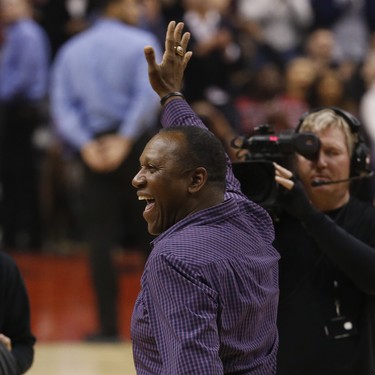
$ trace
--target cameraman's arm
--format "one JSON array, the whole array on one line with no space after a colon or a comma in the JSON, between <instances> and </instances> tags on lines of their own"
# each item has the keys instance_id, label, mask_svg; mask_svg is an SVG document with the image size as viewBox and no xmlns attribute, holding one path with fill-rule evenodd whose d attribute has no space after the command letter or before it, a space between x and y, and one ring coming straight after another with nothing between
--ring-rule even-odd
<instances>
[{"instance_id":1,"label":"cameraman's arm","mask_svg":"<svg viewBox=\"0 0 375 375\"><path fill-rule=\"evenodd\" d=\"M275 181L285 188L279 198L280 203L285 211L301 220L307 232L314 240L320 249L325 252L344 273L364 292L368 294L375 295L375 249L361 241L349 233L339 226L326 215L312 206L300 182L295 183L292 179L292 173L276 165L276 174Z\"/></svg>"}]
</instances>

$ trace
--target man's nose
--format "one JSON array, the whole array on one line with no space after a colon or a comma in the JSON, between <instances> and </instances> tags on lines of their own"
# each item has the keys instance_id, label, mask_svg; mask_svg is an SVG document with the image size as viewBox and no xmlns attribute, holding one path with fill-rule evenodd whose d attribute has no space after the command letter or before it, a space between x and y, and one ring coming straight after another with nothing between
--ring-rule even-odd
<instances>
[{"instance_id":1,"label":"man's nose","mask_svg":"<svg viewBox=\"0 0 375 375\"><path fill-rule=\"evenodd\" d=\"M317 165L321 167L326 167L327 165L327 158L325 154L323 153L325 152L320 151L317 159Z\"/></svg>"},{"instance_id":2,"label":"man's nose","mask_svg":"<svg viewBox=\"0 0 375 375\"><path fill-rule=\"evenodd\" d=\"M134 177L132 180L132 186L136 188L139 188L145 185L146 181L146 179L142 172L142 170L140 170Z\"/></svg>"}]
</instances>

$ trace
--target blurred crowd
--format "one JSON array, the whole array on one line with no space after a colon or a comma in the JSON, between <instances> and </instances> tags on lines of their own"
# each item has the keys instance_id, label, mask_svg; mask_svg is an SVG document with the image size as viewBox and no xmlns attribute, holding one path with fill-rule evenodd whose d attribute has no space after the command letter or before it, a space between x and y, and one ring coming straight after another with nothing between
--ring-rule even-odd
<instances>
[{"instance_id":1,"label":"blurred crowd","mask_svg":"<svg viewBox=\"0 0 375 375\"><path fill-rule=\"evenodd\" d=\"M369 142L375 142L375 70L375 2L367 0L140 0L141 21L138 27L153 33L162 45L167 24L171 20L183 21L191 35L189 47L194 53L185 75L183 94L204 121L226 143L231 158L237 158L228 145L235 134L251 136L260 124L270 124L276 133L296 127L300 116L310 109L322 106L336 106L348 111L362 120ZM13 164L12 169L32 159L33 165L27 166L34 171L30 178L24 173L19 179L26 180L25 189L32 183L35 194L30 199L35 203L22 205L30 211L25 213L35 225L23 228L13 228L13 237L8 240L3 234L3 245L9 248L66 252L81 242L82 169L56 134L50 111L49 84L39 98L39 117L27 136L31 149L26 153L25 145L15 151L11 140L19 138L22 129L18 129L15 136L3 141L13 153L25 153L25 159ZM95 23L100 0L32 0L32 18L47 35L49 62L44 69L48 70L53 66L55 58L63 44ZM7 24L1 19L0 28L1 52L6 47ZM14 211L14 203L11 209L1 211L1 227L7 226L11 216L7 211ZM2 207L7 198L4 189L6 167L0 165L2 176ZM13 202L18 202L24 193L11 187L7 189L14 193ZM2 76L0 63L0 102L6 102L1 80ZM34 45L31 52L39 53ZM156 118L154 128L159 126Z\"/></svg>"}]
</instances>

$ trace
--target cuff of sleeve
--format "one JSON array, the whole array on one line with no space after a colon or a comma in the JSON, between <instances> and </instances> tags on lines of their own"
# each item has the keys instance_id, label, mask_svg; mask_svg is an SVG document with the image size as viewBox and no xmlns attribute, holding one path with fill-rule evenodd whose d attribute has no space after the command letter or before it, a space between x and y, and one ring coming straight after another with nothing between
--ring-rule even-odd
<instances>
[{"instance_id":1,"label":"cuff of sleeve","mask_svg":"<svg viewBox=\"0 0 375 375\"><path fill-rule=\"evenodd\" d=\"M185 125L194 125L194 119L195 115L188 103L184 100L171 100L164 106L161 118L161 122L163 127L169 127Z\"/></svg>"}]
</instances>

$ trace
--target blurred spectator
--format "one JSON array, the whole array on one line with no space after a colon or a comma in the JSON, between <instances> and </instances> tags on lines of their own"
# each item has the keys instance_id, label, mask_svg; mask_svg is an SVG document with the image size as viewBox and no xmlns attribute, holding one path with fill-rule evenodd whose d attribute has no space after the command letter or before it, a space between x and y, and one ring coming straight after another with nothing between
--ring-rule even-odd
<instances>
[{"instance_id":1,"label":"blurred spectator","mask_svg":"<svg viewBox=\"0 0 375 375\"><path fill-rule=\"evenodd\" d=\"M375 30L375 2L372 0L365 0L365 17L371 34L370 38L372 38L374 36Z\"/></svg>"},{"instance_id":2,"label":"blurred spectator","mask_svg":"<svg viewBox=\"0 0 375 375\"><path fill-rule=\"evenodd\" d=\"M369 40L370 27L366 22L367 18L371 22L366 15L367 10L369 10L373 0L310 0L314 14L315 22L315 27L323 27L331 29L334 34L336 43L335 53L339 61L350 61L357 64L364 58Z\"/></svg>"},{"instance_id":3,"label":"blurred spectator","mask_svg":"<svg viewBox=\"0 0 375 375\"><path fill-rule=\"evenodd\" d=\"M96 4L99 0L33 0L37 3L36 12L36 19L46 31L49 36L52 50L52 56L54 57L56 53L63 43L73 36L86 29L90 24L94 16L94 12Z\"/></svg>"},{"instance_id":4,"label":"blurred spectator","mask_svg":"<svg viewBox=\"0 0 375 375\"><path fill-rule=\"evenodd\" d=\"M360 113L362 121L371 142L374 151L375 141L375 49L370 51L364 62L362 69L362 74L366 87L366 91L361 99L360 104Z\"/></svg>"},{"instance_id":5,"label":"blurred spectator","mask_svg":"<svg viewBox=\"0 0 375 375\"><path fill-rule=\"evenodd\" d=\"M182 20L183 15L184 11L181 0L160 0L162 7L163 13L166 18L167 22L171 21L172 20ZM164 42L163 40L163 44L164 46Z\"/></svg>"},{"instance_id":6,"label":"blurred spectator","mask_svg":"<svg viewBox=\"0 0 375 375\"><path fill-rule=\"evenodd\" d=\"M251 80L244 87L241 93L235 100L235 106L240 118L240 124L238 130L240 134L248 136L253 135L255 128L260 125L267 124L272 120L275 109L274 102L278 94L280 94L282 87L282 78L280 69L274 63L268 63L261 67L256 71L255 71Z\"/></svg>"},{"instance_id":7,"label":"blurred spectator","mask_svg":"<svg viewBox=\"0 0 375 375\"><path fill-rule=\"evenodd\" d=\"M333 32L329 29L320 28L312 31L307 37L305 41L304 48L304 56L310 59L314 64L315 68L318 73L328 69L337 67L337 61L335 60L334 53L335 40Z\"/></svg>"},{"instance_id":8,"label":"blurred spectator","mask_svg":"<svg viewBox=\"0 0 375 375\"><path fill-rule=\"evenodd\" d=\"M141 21L140 25L146 30L152 32L158 39L160 45L163 45L165 38L165 32L167 25L165 17L163 13L162 4L161 0L143 0L141 4L142 6L142 12Z\"/></svg>"},{"instance_id":9,"label":"blurred spectator","mask_svg":"<svg viewBox=\"0 0 375 375\"><path fill-rule=\"evenodd\" d=\"M235 6L236 0L209 0L210 3L212 7L220 12L223 16L231 18L232 20L234 19L235 11L236 7Z\"/></svg>"},{"instance_id":10,"label":"blurred spectator","mask_svg":"<svg viewBox=\"0 0 375 375\"><path fill-rule=\"evenodd\" d=\"M241 117L240 133L247 135L251 135L255 127L266 123L270 125L274 128L276 134L289 129L293 129L297 124L301 115L309 109L308 101L308 94L316 75L315 67L310 60L302 57L298 57L290 61L287 65L285 73L285 79L282 81L277 69L274 65L265 65L254 77L255 86L249 90L250 96L239 96L236 100L236 107Z\"/></svg>"},{"instance_id":11,"label":"blurred spectator","mask_svg":"<svg viewBox=\"0 0 375 375\"><path fill-rule=\"evenodd\" d=\"M323 28L319 28L312 31L308 36L305 43L304 56L310 59L315 64L316 70L318 76L324 74L327 69L330 71L334 70L338 72L339 78L344 86L345 95L351 99L351 108L347 107L346 109L354 113L358 113L355 107L355 96L361 91L357 78L357 71L358 65L349 59L340 60L335 52L336 41L336 37L332 30ZM349 105L349 98L346 104Z\"/></svg>"},{"instance_id":12,"label":"blurred spectator","mask_svg":"<svg viewBox=\"0 0 375 375\"><path fill-rule=\"evenodd\" d=\"M370 144L371 150L371 166L373 171L375 172L375 48L371 48L364 62L361 72L363 79L365 83L366 90L360 101L359 108L360 117ZM373 177L372 182L372 187L374 192L375 186L375 180Z\"/></svg>"},{"instance_id":13,"label":"blurred spectator","mask_svg":"<svg viewBox=\"0 0 375 375\"><path fill-rule=\"evenodd\" d=\"M316 72L314 64L309 60L303 57L298 57L289 61L286 67L284 89L275 101L275 128L277 133L290 129L294 129L297 125L302 114L306 112L309 108L308 99L308 93L316 77Z\"/></svg>"},{"instance_id":14,"label":"blurred spectator","mask_svg":"<svg viewBox=\"0 0 375 375\"><path fill-rule=\"evenodd\" d=\"M278 63L281 67L292 58L300 54L301 45L307 32L313 21L313 15L309 0L238 0L238 7L237 9L238 17L244 21L244 27L248 34L257 41L259 50L258 53L258 58L261 62L268 61L272 61Z\"/></svg>"},{"instance_id":15,"label":"blurred spectator","mask_svg":"<svg viewBox=\"0 0 375 375\"><path fill-rule=\"evenodd\" d=\"M233 128L221 111L206 101L202 101L200 102L195 102L192 106L194 111L211 131L218 137L222 143L231 161L243 160L238 152L231 145L231 141L238 136L237 132Z\"/></svg>"},{"instance_id":16,"label":"blurred spectator","mask_svg":"<svg viewBox=\"0 0 375 375\"><path fill-rule=\"evenodd\" d=\"M343 109L347 109L345 101L345 90L344 83L340 76L338 72L332 69L324 69L319 75L313 84L310 91L309 98L309 103L311 108L327 106L327 107L332 106L338 107Z\"/></svg>"},{"instance_id":17,"label":"blurred spectator","mask_svg":"<svg viewBox=\"0 0 375 375\"><path fill-rule=\"evenodd\" d=\"M31 367L34 357L34 350L35 338L31 332L30 323L30 307L27 293L22 276L14 260L6 254L0 251L0 345L5 347L6 351L0 350L0 374L5 375L19 375L24 373Z\"/></svg>"},{"instance_id":18,"label":"blurred spectator","mask_svg":"<svg viewBox=\"0 0 375 375\"><path fill-rule=\"evenodd\" d=\"M340 70L348 88L352 108L348 108L352 113L357 114L359 105L359 98L363 92L363 88L359 79L359 69L362 62L365 57L367 51L370 38L370 31L369 26L366 22L366 15L367 5L374 0L341 0L339 5L344 9L341 15L331 27L335 35L337 50L337 55L340 62Z\"/></svg>"},{"instance_id":19,"label":"blurred spectator","mask_svg":"<svg viewBox=\"0 0 375 375\"><path fill-rule=\"evenodd\" d=\"M40 228L37 163L36 152L33 142L33 135L36 128L42 121L48 82L50 50L47 36L41 27L31 18L32 10L27 0L2 0L0 4L0 19L5 28L3 35L0 64L0 106L3 113L0 137L0 166L2 190L2 199L1 220L3 243L6 248L31 249L38 249L40 245Z\"/></svg>"},{"instance_id":20,"label":"blurred spectator","mask_svg":"<svg viewBox=\"0 0 375 375\"><path fill-rule=\"evenodd\" d=\"M49 143L45 150L41 163L40 180L42 224L43 234L43 249L50 253L67 254L72 254L84 250L88 247L83 238L83 233L82 222L84 221L82 205L83 197L82 184L83 186L83 171L82 164L73 156L67 153L66 147L59 142L54 136L52 129L47 129L51 132Z\"/></svg>"},{"instance_id":21,"label":"blurred spectator","mask_svg":"<svg viewBox=\"0 0 375 375\"><path fill-rule=\"evenodd\" d=\"M141 10L137 0L106 0L103 5L101 16L92 27L73 38L64 45L56 56L52 74L51 100L53 116L58 134L64 142L74 149L83 164L84 172L83 186L84 234L90 249L90 259L93 283L98 306L99 330L86 338L91 341L113 341L118 339L117 288L117 280L112 258L112 251L115 246L127 247L131 246L148 254L150 238L142 217L144 205L138 201L130 182L138 170L140 153L156 122L158 110L158 99L148 84L147 66L143 53L144 45L151 45L159 51L158 41L153 35L137 27Z\"/></svg>"},{"instance_id":22,"label":"blurred spectator","mask_svg":"<svg viewBox=\"0 0 375 375\"><path fill-rule=\"evenodd\" d=\"M190 47L193 52L193 55L186 71L184 85L184 94L188 101L192 103L196 101L206 100L211 104L222 110L230 122L234 124L238 121L231 100L231 76L234 71L239 68L241 53L240 48L236 40L236 30L230 18L225 16L225 11L227 3L196 0L183 0L184 12L183 18L186 28L191 34Z\"/></svg>"},{"instance_id":23,"label":"blurred spectator","mask_svg":"<svg viewBox=\"0 0 375 375\"><path fill-rule=\"evenodd\" d=\"M371 34L370 41L368 47L369 50L372 51L370 50L375 50L375 32ZM367 54L368 56L368 53Z\"/></svg>"}]
</instances>

